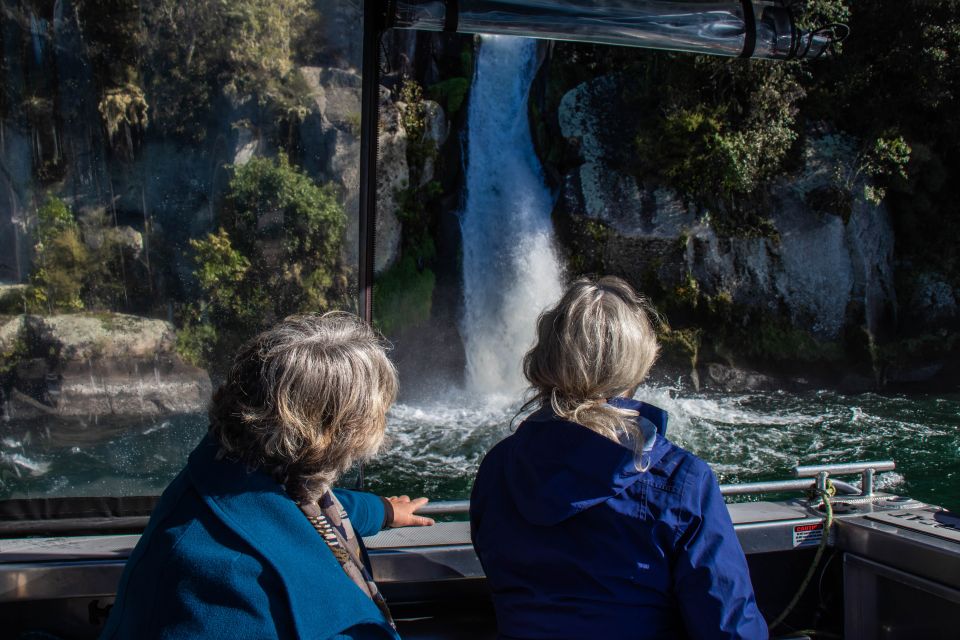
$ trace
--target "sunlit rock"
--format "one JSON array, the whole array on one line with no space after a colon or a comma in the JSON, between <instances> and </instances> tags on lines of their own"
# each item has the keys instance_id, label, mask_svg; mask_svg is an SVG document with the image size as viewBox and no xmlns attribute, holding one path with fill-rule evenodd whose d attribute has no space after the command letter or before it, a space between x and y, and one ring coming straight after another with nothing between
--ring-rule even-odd
<instances>
[{"instance_id":1,"label":"sunlit rock","mask_svg":"<svg viewBox=\"0 0 960 640\"><path fill-rule=\"evenodd\" d=\"M58 358L65 361L95 358L141 358L174 352L176 341L175 330L169 322L121 314L105 313L101 314L75 314L48 316L26 316L26 326L30 340L42 344L48 351L56 353Z\"/></svg>"},{"instance_id":2,"label":"sunlit rock","mask_svg":"<svg viewBox=\"0 0 960 640\"><path fill-rule=\"evenodd\" d=\"M22 315L0 321L0 353L6 361L0 364L0 367L7 368L10 364L9 359L13 358L15 350L17 350L17 343L21 338L21 334L24 323L24 317Z\"/></svg>"},{"instance_id":3,"label":"sunlit rock","mask_svg":"<svg viewBox=\"0 0 960 640\"><path fill-rule=\"evenodd\" d=\"M264 145L262 138L256 135L255 132L248 127L238 127L236 138L234 145L232 164L236 166L242 166L249 162L252 158L263 155Z\"/></svg>"},{"instance_id":4,"label":"sunlit rock","mask_svg":"<svg viewBox=\"0 0 960 640\"><path fill-rule=\"evenodd\" d=\"M144 242L142 233L127 225L113 227L101 227L93 229L85 229L83 234L84 242L90 249L99 250L106 246L115 247L134 260L140 257L144 247Z\"/></svg>"},{"instance_id":5,"label":"sunlit rock","mask_svg":"<svg viewBox=\"0 0 960 640\"><path fill-rule=\"evenodd\" d=\"M864 326L873 335L895 324L897 309L893 278L893 228L886 208L857 195L833 207L811 207L811 194L835 189L837 170L853 164L852 147L836 136L810 136L804 154L805 165L796 173L783 177L770 190L767 209L761 213L771 226L763 233L732 235L721 232L724 213L685 203L671 190L655 185L642 185L620 167L629 166L630 141L622 140L609 124L629 116L620 112L622 85L618 76L605 76L580 84L561 99L558 116L562 134L578 149L582 162L563 177L557 211L563 215L599 221L610 235L605 240L602 259L605 269L643 283L653 274L667 291L683 284L685 278L692 278L705 295L727 294L735 304L760 309L775 316L785 316L793 325L827 341L841 339L845 326ZM862 179L843 185L852 195L865 192Z\"/></svg>"},{"instance_id":6,"label":"sunlit rock","mask_svg":"<svg viewBox=\"0 0 960 640\"><path fill-rule=\"evenodd\" d=\"M431 100L423 100L421 104L424 115L424 141L435 149L439 149L445 142L449 133L449 127L445 113L439 104ZM435 178L435 166L436 160L434 155L428 155L425 160L419 186L425 185Z\"/></svg>"},{"instance_id":7,"label":"sunlit rock","mask_svg":"<svg viewBox=\"0 0 960 640\"><path fill-rule=\"evenodd\" d=\"M320 183L332 182L338 186L347 219L344 241L344 258L347 263L358 262L359 170L361 110L361 78L358 72L343 69L316 67L303 67L299 70L310 90L311 110L300 127L300 141L304 151L303 161L305 170ZM386 89L381 88L380 102L381 130L377 170L378 180L377 205L378 209L376 269L381 271L395 261L400 244L400 224L396 217L395 191L410 178L406 161L406 134L399 122L399 112Z\"/></svg>"},{"instance_id":8,"label":"sunlit rock","mask_svg":"<svg viewBox=\"0 0 960 640\"><path fill-rule=\"evenodd\" d=\"M19 316L0 325L0 345L12 366L7 367L7 415L18 418L47 416L130 417L202 412L208 403L212 388L207 372L184 362L176 352L176 334L170 322L121 314L103 313L47 316Z\"/></svg>"}]
</instances>

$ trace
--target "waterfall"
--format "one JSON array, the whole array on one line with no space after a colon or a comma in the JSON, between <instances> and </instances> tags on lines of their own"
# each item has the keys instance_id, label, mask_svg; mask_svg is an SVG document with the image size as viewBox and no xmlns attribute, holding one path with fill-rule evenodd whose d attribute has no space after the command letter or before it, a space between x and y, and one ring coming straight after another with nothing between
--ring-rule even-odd
<instances>
[{"instance_id":1,"label":"waterfall","mask_svg":"<svg viewBox=\"0 0 960 640\"><path fill-rule=\"evenodd\" d=\"M464 314L462 324L466 355L466 389L477 394L507 394L515 399L525 385L521 370L521 356L533 343L536 319L540 312L560 298L562 292L561 271L556 253L550 216L554 200L544 182L542 169L533 148L527 114L527 95L537 67L536 42L531 39L501 36L484 36L479 49L476 71L469 100L466 193L461 219L463 247Z\"/></svg>"},{"instance_id":2,"label":"waterfall","mask_svg":"<svg viewBox=\"0 0 960 640\"><path fill-rule=\"evenodd\" d=\"M45 38L48 24L46 20L42 18L38 18L35 14L31 13L30 18L30 24L31 38L33 46L33 50L36 64L41 65L43 61L44 38Z\"/></svg>"}]
</instances>

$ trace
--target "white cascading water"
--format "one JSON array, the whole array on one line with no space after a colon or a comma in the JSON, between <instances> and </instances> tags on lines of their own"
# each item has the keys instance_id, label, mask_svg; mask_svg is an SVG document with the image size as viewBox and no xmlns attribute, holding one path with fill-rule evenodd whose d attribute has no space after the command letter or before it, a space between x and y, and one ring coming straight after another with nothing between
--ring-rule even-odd
<instances>
[{"instance_id":1,"label":"white cascading water","mask_svg":"<svg viewBox=\"0 0 960 640\"><path fill-rule=\"evenodd\" d=\"M484 36L479 49L476 71L469 98L466 195L461 217L463 244L464 314L462 327L465 342L467 391L475 394L508 396L516 400L525 385L521 369L521 357L534 341L536 317L562 295L561 269L556 255L551 218L553 199L544 182L542 169L533 147L527 115L527 95L537 67L536 42L530 39L504 36Z\"/></svg>"}]
</instances>

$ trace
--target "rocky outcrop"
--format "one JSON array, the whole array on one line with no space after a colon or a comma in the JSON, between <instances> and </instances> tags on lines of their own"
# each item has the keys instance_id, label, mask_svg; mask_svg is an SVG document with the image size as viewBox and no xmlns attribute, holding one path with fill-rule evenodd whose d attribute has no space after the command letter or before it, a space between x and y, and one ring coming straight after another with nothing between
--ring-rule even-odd
<instances>
[{"instance_id":1,"label":"rocky outcrop","mask_svg":"<svg viewBox=\"0 0 960 640\"><path fill-rule=\"evenodd\" d=\"M362 42L363 4L338 0L316 0L315 6L324 19L320 22L321 33L315 34L316 40L322 44L322 53L325 58L339 66L348 66L359 70L362 59Z\"/></svg>"},{"instance_id":2,"label":"rocky outcrop","mask_svg":"<svg viewBox=\"0 0 960 640\"><path fill-rule=\"evenodd\" d=\"M960 322L960 304L957 299L960 295L960 291L955 291L943 276L937 273L923 272L914 279L911 289L912 293L905 311L910 326L918 326L938 328L956 327Z\"/></svg>"},{"instance_id":3,"label":"rocky outcrop","mask_svg":"<svg viewBox=\"0 0 960 640\"><path fill-rule=\"evenodd\" d=\"M766 237L732 237L719 234L712 219L723 214L689 206L667 189L640 185L633 176L621 170L626 146L609 124L627 116L617 113L620 87L617 76L606 76L581 84L563 97L558 114L561 131L571 144L579 146L582 163L563 176L558 213L601 221L612 235L604 247L603 262L608 270L631 277L635 282L644 282L652 271L668 289L692 277L705 295L728 295L733 302L787 317L795 325L824 340L838 340L848 324L862 325L875 334L892 324L897 310L893 279L893 229L886 209L856 198L846 221L841 212L812 212L807 200L808 194L829 184L832 168L848 159L825 156L815 138L808 143L805 169L773 186L765 215L775 231Z\"/></svg>"},{"instance_id":4,"label":"rocky outcrop","mask_svg":"<svg viewBox=\"0 0 960 640\"><path fill-rule=\"evenodd\" d=\"M304 150L304 168L319 182L332 182L338 186L347 216L347 230L344 242L345 261L355 265L358 259L359 174L361 103L361 76L355 71L335 68L303 67L299 71L310 88L312 109L301 125L301 144ZM407 161L408 135L403 123L403 111L408 105L393 102L387 89L381 87L377 174L377 197L376 270L381 273L396 261L399 252L402 230L398 216L397 192L410 186L410 168ZM437 103L425 100L421 103L424 115L424 140L438 148L446 138L448 129L444 112ZM434 178L433 158L428 158L419 179L423 185Z\"/></svg>"},{"instance_id":5,"label":"rocky outcrop","mask_svg":"<svg viewBox=\"0 0 960 640\"><path fill-rule=\"evenodd\" d=\"M357 72L333 68L305 67L299 70L311 90L312 111L301 125L301 143L304 149L304 168L321 183L332 182L338 186L347 218L344 246L345 259L348 264L357 264L359 249L357 233L359 213L359 177L361 98L361 77ZM400 120L386 89L381 89L381 128L378 203L376 270L381 271L395 261L400 239L400 224L396 217L390 176L406 175L405 137L395 128L392 134L387 126Z\"/></svg>"},{"instance_id":6,"label":"rocky outcrop","mask_svg":"<svg viewBox=\"0 0 960 640\"><path fill-rule=\"evenodd\" d=\"M169 322L122 314L105 313L101 314L77 314L46 316L24 315L25 337L34 347L40 347L63 362L97 359L148 359L158 355L173 353L176 342L176 335L173 326Z\"/></svg>"},{"instance_id":7,"label":"rocky outcrop","mask_svg":"<svg viewBox=\"0 0 960 640\"><path fill-rule=\"evenodd\" d=\"M0 325L0 347L7 362L3 372L6 401L4 412L7 417L23 419L42 416L71 417L134 417L203 412L212 391L207 372L186 363L176 354L176 336L173 326L165 321L113 313L46 316L17 316Z\"/></svg>"},{"instance_id":8,"label":"rocky outcrop","mask_svg":"<svg viewBox=\"0 0 960 640\"><path fill-rule=\"evenodd\" d=\"M699 375L699 381L707 386L721 389L727 392L734 392L776 390L783 388L783 381L754 371L735 368L718 363L710 363L704 367L704 375Z\"/></svg>"}]
</instances>

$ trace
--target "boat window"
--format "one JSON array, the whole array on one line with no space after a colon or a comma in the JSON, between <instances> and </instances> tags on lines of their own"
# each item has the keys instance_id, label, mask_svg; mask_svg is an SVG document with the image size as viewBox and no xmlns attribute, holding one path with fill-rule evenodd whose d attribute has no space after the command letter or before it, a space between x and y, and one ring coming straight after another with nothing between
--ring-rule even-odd
<instances>
[{"instance_id":1,"label":"boat window","mask_svg":"<svg viewBox=\"0 0 960 640\"><path fill-rule=\"evenodd\" d=\"M844 3L811 3L812 17L793 12L794 3L732 2L618 2L377 2L387 30L374 41L364 39L361 0L208 1L159 0L122 11L90 3L34 3L6 10L0 33L0 498L25 519L59 513L76 518L95 502L41 506L39 498L105 496L94 510L142 515L183 463L206 429L205 407L240 342L287 313L341 309L367 313L392 343L402 392L390 415L390 447L366 470L370 489L464 499L482 455L510 430L525 393L519 359L531 343L536 314L558 297L564 279L583 274L621 274L643 290L663 315L661 358L643 397L671 413L671 437L712 463L724 483L782 477L797 463L886 458L921 445L936 463L917 453L876 483L942 502L960 499L943 481L956 453L955 400L936 397L920 400L904 422L902 397L844 395L892 383L913 390L951 369L955 317L909 292L913 336L897 325L899 288L949 302L955 226L944 225L954 182L914 180L920 166L932 177L949 175L956 131L938 60L956 43L938 40L941 15L932 9L905 29L894 5L850 13ZM377 70L376 120L362 120L363 61ZM360 152L375 155L373 189L366 190ZM875 45L891 40L882 75L875 72ZM819 58L808 63L732 60L736 57ZM913 219L945 231L936 238L915 234ZM369 211L376 211L372 242L361 241ZM929 57L918 76L913 60L921 45ZM935 425L914 439L914 424Z\"/></svg>"},{"instance_id":2,"label":"boat window","mask_svg":"<svg viewBox=\"0 0 960 640\"><path fill-rule=\"evenodd\" d=\"M948 135L929 123L951 121L946 102L925 102L925 91L899 92L893 86L919 87L937 74L915 79L912 66L929 27L947 19L933 11L898 32L905 19L892 5L868 11L809 2L807 15L788 11L796 3L754 3L755 43L742 17L748 3L654 2L484 2L397 2L393 25L378 42L380 85L373 320L392 342L402 390L387 427L393 444L365 470L370 488L447 499L466 499L482 456L512 429L525 392L520 366L539 312L558 298L563 280L589 274L621 275L643 291L662 316L660 359L638 397L670 413L669 438L710 462L723 484L786 478L800 464L896 458L897 472L880 474L877 487L944 504L957 504L958 495L943 475L956 461L955 400L860 393L888 383L887 391L909 390L913 374L933 361L931 352L915 351L895 322L900 294L901 255L935 273L956 272L902 224L925 188L911 183L912 149L949 158ZM591 31L600 12L620 44L640 44L637 48L607 46ZM885 37L898 42L884 65L896 73L874 75L876 48ZM754 57L821 57L801 62L731 60L750 51ZM882 92L903 109L893 110L870 99L873 91ZM867 288L860 288L860 259L872 264ZM558 23L565 25L557 40L535 40ZM842 47L824 55L822 44L849 34ZM930 220L946 220L948 209L929 205ZM947 331L933 321L916 319L921 331ZM675 53L706 48L716 56ZM918 439L910 424L925 424ZM849 235L862 227L877 235Z\"/></svg>"},{"instance_id":3,"label":"boat window","mask_svg":"<svg viewBox=\"0 0 960 640\"><path fill-rule=\"evenodd\" d=\"M156 495L168 484L207 429L206 406L239 344L263 327L291 313L357 308L358 204L362 3L296 0L222 2L161 0L147 3L7 3L0 31L0 473L0 499ZM15 510L33 513L19 501Z\"/></svg>"}]
</instances>

